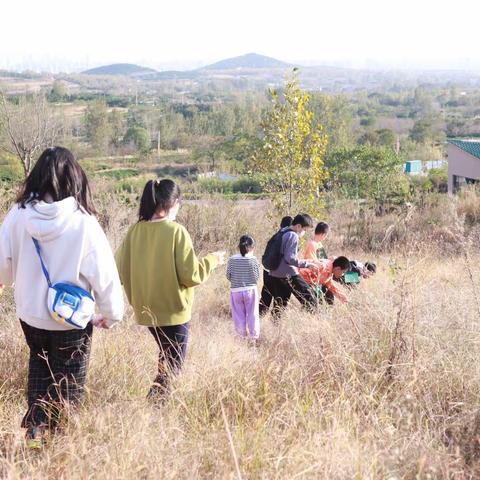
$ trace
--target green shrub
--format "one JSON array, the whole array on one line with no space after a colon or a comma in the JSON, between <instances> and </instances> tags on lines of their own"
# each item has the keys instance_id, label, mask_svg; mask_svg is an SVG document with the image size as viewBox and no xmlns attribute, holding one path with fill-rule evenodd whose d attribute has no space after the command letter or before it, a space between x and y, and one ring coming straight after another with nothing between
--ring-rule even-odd
<instances>
[{"instance_id":1,"label":"green shrub","mask_svg":"<svg viewBox=\"0 0 480 480\"><path fill-rule=\"evenodd\" d=\"M216 193L229 194L233 193L233 182L229 180L222 180L218 178L211 178L207 179L203 179L198 182L201 191L208 193Z\"/></svg>"},{"instance_id":2,"label":"green shrub","mask_svg":"<svg viewBox=\"0 0 480 480\"><path fill-rule=\"evenodd\" d=\"M140 194L146 182L146 178L142 177L135 178L131 177L132 178L120 181L115 184L115 192L118 193Z\"/></svg>"},{"instance_id":3,"label":"green shrub","mask_svg":"<svg viewBox=\"0 0 480 480\"><path fill-rule=\"evenodd\" d=\"M234 193L259 194L263 192L262 186L258 180L254 178L248 177L242 177L232 183L232 189Z\"/></svg>"},{"instance_id":4,"label":"green shrub","mask_svg":"<svg viewBox=\"0 0 480 480\"><path fill-rule=\"evenodd\" d=\"M139 169L127 168L125 169L117 169L107 170L96 172L96 175L107 178L111 178L117 180L121 180L139 175Z\"/></svg>"},{"instance_id":5,"label":"green shrub","mask_svg":"<svg viewBox=\"0 0 480 480\"><path fill-rule=\"evenodd\" d=\"M428 178L431 183L433 188L437 191L445 194L448 190L448 167L447 166L439 168L432 168L428 173Z\"/></svg>"},{"instance_id":6,"label":"green shrub","mask_svg":"<svg viewBox=\"0 0 480 480\"><path fill-rule=\"evenodd\" d=\"M166 165L166 166L155 168L155 172L158 177L163 177L168 176L188 178L194 178L192 177L198 173L198 167L190 165L184 165L178 166Z\"/></svg>"},{"instance_id":7,"label":"green shrub","mask_svg":"<svg viewBox=\"0 0 480 480\"><path fill-rule=\"evenodd\" d=\"M24 178L24 172L22 167L18 159L11 155L2 155L0 158L0 181L7 183L16 183L21 182Z\"/></svg>"},{"instance_id":8,"label":"green shrub","mask_svg":"<svg viewBox=\"0 0 480 480\"><path fill-rule=\"evenodd\" d=\"M137 150L138 151L143 154L147 154L151 149L151 140L147 130L141 126L135 125L129 128L126 133L124 137L124 144L134 144Z\"/></svg>"},{"instance_id":9,"label":"green shrub","mask_svg":"<svg viewBox=\"0 0 480 480\"><path fill-rule=\"evenodd\" d=\"M223 180L214 176L214 178L202 179L198 181L198 185L201 192L210 193L220 193L225 195L250 194L258 195L264 192L260 183L257 179L249 177L242 177L236 180Z\"/></svg>"},{"instance_id":10,"label":"green shrub","mask_svg":"<svg viewBox=\"0 0 480 480\"><path fill-rule=\"evenodd\" d=\"M19 166L13 165L0 165L0 182L11 182L16 183L22 181L24 177L23 169Z\"/></svg>"}]
</instances>

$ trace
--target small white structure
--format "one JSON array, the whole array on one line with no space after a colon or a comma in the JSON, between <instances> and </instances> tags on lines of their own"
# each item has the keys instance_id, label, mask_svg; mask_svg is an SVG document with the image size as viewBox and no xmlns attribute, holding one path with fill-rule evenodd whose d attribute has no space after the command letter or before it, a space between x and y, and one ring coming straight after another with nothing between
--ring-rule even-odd
<instances>
[{"instance_id":1,"label":"small white structure","mask_svg":"<svg viewBox=\"0 0 480 480\"><path fill-rule=\"evenodd\" d=\"M447 165L447 161L443 159L439 159L439 160L428 161L424 162L423 166L424 170L428 171L434 169L439 169Z\"/></svg>"}]
</instances>

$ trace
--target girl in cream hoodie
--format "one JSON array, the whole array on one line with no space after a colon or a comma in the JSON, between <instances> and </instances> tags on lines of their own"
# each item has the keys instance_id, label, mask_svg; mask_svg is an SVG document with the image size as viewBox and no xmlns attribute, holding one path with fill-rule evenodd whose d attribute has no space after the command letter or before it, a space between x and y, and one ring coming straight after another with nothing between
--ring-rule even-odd
<instances>
[{"instance_id":1,"label":"girl in cream hoodie","mask_svg":"<svg viewBox=\"0 0 480 480\"><path fill-rule=\"evenodd\" d=\"M104 329L123 318L123 295L113 255L105 235L96 219L86 175L70 151L60 146L44 151L26 180L15 204L7 215L0 229L0 284L14 285L16 310L30 350L28 381L28 410L21 425L27 429L27 439L32 446L37 446L45 430L56 426L62 401L78 405L83 393L91 345L92 323ZM77 330L53 320L47 309L47 284L32 238L38 239L43 257L53 283L61 281L73 284L92 292L100 315L83 330Z\"/></svg>"}]
</instances>

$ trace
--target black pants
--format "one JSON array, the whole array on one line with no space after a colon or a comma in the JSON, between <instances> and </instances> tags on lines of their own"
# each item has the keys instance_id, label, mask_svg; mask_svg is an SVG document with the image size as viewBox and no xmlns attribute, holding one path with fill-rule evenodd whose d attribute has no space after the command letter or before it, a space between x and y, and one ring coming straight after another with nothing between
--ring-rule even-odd
<instances>
[{"instance_id":1,"label":"black pants","mask_svg":"<svg viewBox=\"0 0 480 480\"><path fill-rule=\"evenodd\" d=\"M299 274L295 276L284 278L271 277L272 281L274 301L274 307L273 312L276 317L280 316L283 309L287 306L291 296L293 294L306 309L313 312L317 306L317 297L312 289Z\"/></svg>"},{"instance_id":2,"label":"black pants","mask_svg":"<svg viewBox=\"0 0 480 480\"><path fill-rule=\"evenodd\" d=\"M189 322L181 325L154 327L149 327L149 331L154 337L160 349L158 367L158 373L154 383L161 389L168 389L169 381L170 377L178 373L182 368L186 355L189 331Z\"/></svg>"},{"instance_id":3,"label":"black pants","mask_svg":"<svg viewBox=\"0 0 480 480\"><path fill-rule=\"evenodd\" d=\"M20 321L30 351L27 394L28 410L22 421L22 427L27 428L38 426L54 428L58 422L62 404L78 405L82 399L84 390L91 347L92 323L82 330L52 331L34 328L24 322Z\"/></svg>"},{"instance_id":4,"label":"black pants","mask_svg":"<svg viewBox=\"0 0 480 480\"><path fill-rule=\"evenodd\" d=\"M268 311L272 302L273 298L273 293L272 278L267 270L264 270L263 275L263 284L259 306L259 310L260 316L265 315Z\"/></svg>"},{"instance_id":5,"label":"black pants","mask_svg":"<svg viewBox=\"0 0 480 480\"><path fill-rule=\"evenodd\" d=\"M334 303L335 298L333 294L328 288L323 285L321 287L321 293L320 291L321 299L328 305L333 305Z\"/></svg>"}]
</instances>

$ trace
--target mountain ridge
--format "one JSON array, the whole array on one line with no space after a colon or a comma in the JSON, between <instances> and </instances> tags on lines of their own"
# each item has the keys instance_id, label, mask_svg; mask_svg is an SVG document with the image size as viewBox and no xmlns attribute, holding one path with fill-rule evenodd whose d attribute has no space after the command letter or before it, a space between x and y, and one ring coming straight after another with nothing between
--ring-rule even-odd
<instances>
[{"instance_id":1,"label":"mountain ridge","mask_svg":"<svg viewBox=\"0 0 480 480\"><path fill-rule=\"evenodd\" d=\"M260 69L287 68L292 67L295 65L270 57L254 53L250 53L243 55L229 58L221 60L212 64L207 65L196 70L223 70L246 69Z\"/></svg>"},{"instance_id":2,"label":"mountain ridge","mask_svg":"<svg viewBox=\"0 0 480 480\"><path fill-rule=\"evenodd\" d=\"M120 75L135 76L147 74L153 74L158 72L153 69L135 64L125 63L116 63L114 64L104 65L97 67L81 72L82 74L91 75Z\"/></svg>"}]
</instances>

